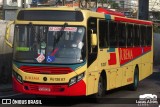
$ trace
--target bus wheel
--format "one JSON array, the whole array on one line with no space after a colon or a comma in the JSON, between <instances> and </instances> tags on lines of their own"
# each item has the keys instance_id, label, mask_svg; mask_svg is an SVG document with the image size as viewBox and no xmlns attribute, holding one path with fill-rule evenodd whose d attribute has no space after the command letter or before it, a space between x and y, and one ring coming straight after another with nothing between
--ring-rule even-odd
<instances>
[{"instance_id":1,"label":"bus wheel","mask_svg":"<svg viewBox=\"0 0 160 107\"><path fill-rule=\"evenodd\" d=\"M95 95L95 97L97 100L98 102L98 99L103 97L105 94L106 86L105 82L106 84L105 80L102 75L101 75L99 79L98 86L98 91Z\"/></svg>"},{"instance_id":2,"label":"bus wheel","mask_svg":"<svg viewBox=\"0 0 160 107\"><path fill-rule=\"evenodd\" d=\"M106 82L102 75L101 75L98 82L98 92L97 93L90 96L88 97L90 97L92 102L101 103L105 102L103 101L102 98L105 94L105 91L106 87L105 89L106 85L105 84Z\"/></svg>"},{"instance_id":3,"label":"bus wheel","mask_svg":"<svg viewBox=\"0 0 160 107\"><path fill-rule=\"evenodd\" d=\"M133 83L129 85L130 90L135 91L136 91L138 86L139 80L139 71L137 67L136 66L134 73L134 78Z\"/></svg>"}]
</instances>

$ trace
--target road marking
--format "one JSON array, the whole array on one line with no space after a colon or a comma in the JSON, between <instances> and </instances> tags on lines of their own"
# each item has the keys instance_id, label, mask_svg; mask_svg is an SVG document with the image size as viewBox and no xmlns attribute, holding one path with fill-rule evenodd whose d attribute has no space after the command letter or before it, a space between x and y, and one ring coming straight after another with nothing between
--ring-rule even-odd
<instances>
[{"instance_id":1,"label":"road marking","mask_svg":"<svg viewBox=\"0 0 160 107\"><path fill-rule=\"evenodd\" d=\"M10 95L0 96L0 98L13 97L13 96L22 95L22 93L17 93L19 94L14 94Z\"/></svg>"}]
</instances>

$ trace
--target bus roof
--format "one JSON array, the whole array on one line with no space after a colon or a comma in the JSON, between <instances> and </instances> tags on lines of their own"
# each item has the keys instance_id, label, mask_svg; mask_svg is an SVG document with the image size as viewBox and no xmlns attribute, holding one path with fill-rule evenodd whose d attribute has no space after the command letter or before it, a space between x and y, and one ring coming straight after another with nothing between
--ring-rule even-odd
<instances>
[{"instance_id":1,"label":"bus roof","mask_svg":"<svg viewBox=\"0 0 160 107\"><path fill-rule=\"evenodd\" d=\"M103 7L98 7L96 10L96 12L107 14L109 14L119 16L125 17L126 16L122 13L118 12L108 9L102 8Z\"/></svg>"},{"instance_id":2,"label":"bus roof","mask_svg":"<svg viewBox=\"0 0 160 107\"><path fill-rule=\"evenodd\" d=\"M76 8L65 6L62 6L58 7L45 7L41 8L43 7L38 8L40 7L36 8L27 8L22 10L59 10L70 11L74 11L79 10L77 11L81 11L85 12L84 11L88 12L92 14L92 13L97 14L104 14L104 16L106 19L107 20L114 20L118 22L125 22L123 23L127 22L125 23L139 24L148 25L152 25L153 23L154 22L144 20L140 20L131 18L124 17L123 14L121 14L117 12L117 13L113 11L109 11L106 15L103 11L103 13L101 12L97 12L89 10L84 9ZM100 15L96 15L97 19L99 16Z\"/></svg>"},{"instance_id":3,"label":"bus roof","mask_svg":"<svg viewBox=\"0 0 160 107\"><path fill-rule=\"evenodd\" d=\"M77 8L65 6L58 6L56 7L40 7L26 8L21 10L63 10L72 11L76 9Z\"/></svg>"},{"instance_id":4,"label":"bus roof","mask_svg":"<svg viewBox=\"0 0 160 107\"><path fill-rule=\"evenodd\" d=\"M122 13L114 11L100 7L98 7L96 11L100 13L103 13L107 15L112 15L110 16L106 16L109 17L113 16L115 21L120 22L125 22L137 24L151 25L153 24L153 22L144 20L140 20L131 18L124 17L126 16Z\"/></svg>"},{"instance_id":5,"label":"bus roof","mask_svg":"<svg viewBox=\"0 0 160 107\"><path fill-rule=\"evenodd\" d=\"M115 16L114 15L114 20L118 22L125 22L129 23L138 24L149 25L153 25L153 22L149 21L141 20L130 18L123 17Z\"/></svg>"}]
</instances>

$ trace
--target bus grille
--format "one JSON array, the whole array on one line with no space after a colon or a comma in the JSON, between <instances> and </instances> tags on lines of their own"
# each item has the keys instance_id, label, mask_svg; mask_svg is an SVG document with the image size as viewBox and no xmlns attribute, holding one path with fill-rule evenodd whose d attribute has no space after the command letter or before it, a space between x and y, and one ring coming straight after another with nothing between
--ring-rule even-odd
<instances>
[{"instance_id":1,"label":"bus grille","mask_svg":"<svg viewBox=\"0 0 160 107\"><path fill-rule=\"evenodd\" d=\"M25 72L29 73L42 74L67 74L73 71L71 70L73 69L66 67L53 67L39 66L21 66L20 69Z\"/></svg>"},{"instance_id":2,"label":"bus grille","mask_svg":"<svg viewBox=\"0 0 160 107\"><path fill-rule=\"evenodd\" d=\"M47 91L53 92L63 92L68 85L66 84L62 85L64 86L60 85L45 85L35 84L31 84L25 83L25 85L23 86L28 87L24 89L28 90L35 91L43 91L39 89L41 88L40 87L48 88L49 90ZM44 90L46 91L48 90Z\"/></svg>"}]
</instances>

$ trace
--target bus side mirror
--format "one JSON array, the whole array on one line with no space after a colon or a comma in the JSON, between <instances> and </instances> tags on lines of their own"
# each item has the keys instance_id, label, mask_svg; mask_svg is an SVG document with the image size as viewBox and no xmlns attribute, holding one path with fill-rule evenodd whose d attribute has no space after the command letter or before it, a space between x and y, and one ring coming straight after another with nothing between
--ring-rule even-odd
<instances>
[{"instance_id":1,"label":"bus side mirror","mask_svg":"<svg viewBox=\"0 0 160 107\"><path fill-rule=\"evenodd\" d=\"M91 45L92 47L97 46L97 35L95 34L91 34Z\"/></svg>"},{"instance_id":2,"label":"bus side mirror","mask_svg":"<svg viewBox=\"0 0 160 107\"><path fill-rule=\"evenodd\" d=\"M10 35L11 31L10 33L11 29L11 25L15 22L13 21L11 21L7 24L6 29L5 36L5 40L6 44L12 48L13 46L13 44L9 41L11 40L9 40L11 36L10 37L11 33Z\"/></svg>"}]
</instances>

